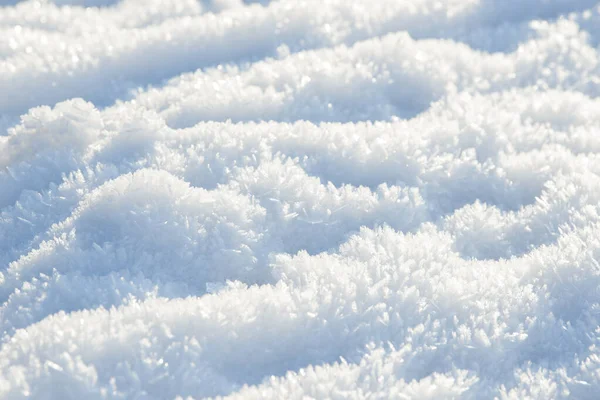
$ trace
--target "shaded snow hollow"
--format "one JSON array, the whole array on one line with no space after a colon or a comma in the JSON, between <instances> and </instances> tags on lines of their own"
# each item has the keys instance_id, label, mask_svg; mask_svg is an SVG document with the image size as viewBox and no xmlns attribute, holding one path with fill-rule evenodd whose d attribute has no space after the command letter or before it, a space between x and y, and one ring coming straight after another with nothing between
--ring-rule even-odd
<instances>
[{"instance_id":1,"label":"shaded snow hollow","mask_svg":"<svg viewBox=\"0 0 600 400\"><path fill-rule=\"evenodd\" d=\"M208 397L290 399L597 398L600 385L600 4L594 0L78 0L28 1L0 0L0 399L164 399Z\"/></svg>"}]
</instances>

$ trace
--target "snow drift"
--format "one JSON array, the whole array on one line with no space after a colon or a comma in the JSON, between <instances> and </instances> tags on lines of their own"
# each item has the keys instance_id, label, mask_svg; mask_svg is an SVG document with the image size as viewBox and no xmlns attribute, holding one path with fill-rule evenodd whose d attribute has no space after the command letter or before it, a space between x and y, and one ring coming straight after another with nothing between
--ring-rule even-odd
<instances>
[{"instance_id":1,"label":"snow drift","mask_svg":"<svg viewBox=\"0 0 600 400\"><path fill-rule=\"evenodd\" d=\"M249 1L233 0L122 0L16 1L0 1L0 384L0 399L37 398L324 398L596 398L600 385L600 4L590 0Z\"/></svg>"}]
</instances>

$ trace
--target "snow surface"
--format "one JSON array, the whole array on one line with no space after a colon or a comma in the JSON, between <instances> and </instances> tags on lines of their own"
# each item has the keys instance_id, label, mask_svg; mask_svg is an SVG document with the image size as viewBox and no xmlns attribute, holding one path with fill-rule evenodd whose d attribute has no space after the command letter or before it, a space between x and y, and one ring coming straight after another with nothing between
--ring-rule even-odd
<instances>
[{"instance_id":1,"label":"snow surface","mask_svg":"<svg viewBox=\"0 0 600 400\"><path fill-rule=\"evenodd\" d=\"M290 399L597 398L600 388L600 5L596 0L27 0L1 0L0 13L0 399L163 399L212 397Z\"/></svg>"}]
</instances>

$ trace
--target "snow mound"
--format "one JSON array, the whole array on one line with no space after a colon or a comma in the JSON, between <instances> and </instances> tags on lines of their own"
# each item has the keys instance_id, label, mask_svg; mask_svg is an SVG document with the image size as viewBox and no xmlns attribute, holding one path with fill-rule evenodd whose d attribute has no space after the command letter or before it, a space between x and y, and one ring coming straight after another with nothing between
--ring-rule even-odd
<instances>
[{"instance_id":1,"label":"snow mound","mask_svg":"<svg viewBox=\"0 0 600 400\"><path fill-rule=\"evenodd\" d=\"M240 0L8 0L0 4L0 232L0 399L329 398L501 398L505 399L596 398L600 383L600 2L589 0L379 0L244 1Z\"/></svg>"}]
</instances>

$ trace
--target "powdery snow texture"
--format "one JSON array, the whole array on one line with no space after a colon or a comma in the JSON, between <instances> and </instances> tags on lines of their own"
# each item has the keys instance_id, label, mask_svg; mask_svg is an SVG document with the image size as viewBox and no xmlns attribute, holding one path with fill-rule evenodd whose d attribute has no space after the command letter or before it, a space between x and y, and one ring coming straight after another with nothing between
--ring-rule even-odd
<instances>
[{"instance_id":1,"label":"powdery snow texture","mask_svg":"<svg viewBox=\"0 0 600 400\"><path fill-rule=\"evenodd\" d=\"M503 399L596 398L600 390L600 25L600 4L595 0L283 0L261 1L223 0L9 0L0 2L0 383L0 399L161 399L217 397L252 399L389 399L498 398Z\"/></svg>"}]
</instances>

